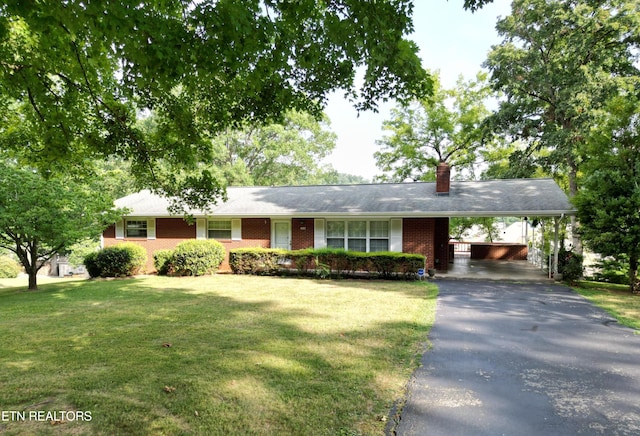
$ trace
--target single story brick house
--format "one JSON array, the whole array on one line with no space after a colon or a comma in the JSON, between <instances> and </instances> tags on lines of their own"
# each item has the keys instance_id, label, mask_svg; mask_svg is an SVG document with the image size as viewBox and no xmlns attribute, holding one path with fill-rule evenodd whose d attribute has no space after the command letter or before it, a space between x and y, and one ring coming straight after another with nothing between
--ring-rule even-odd
<instances>
[{"instance_id":1,"label":"single story brick house","mask_svg":"<svg viewBox=\"0 0 640 436\"><path fill-rule=\"evenodd\" d=\"M129 215L105 230L102 239L104 247L124 241L133 241L145 247L149 257L147 272L153 272L153 251L170 248L186 239L217 239L228 249L254 247L294 249L336 247L365 252L390 251L424 254L429 268L446 270L449 262L449 218L479 216L523 216L558 217L575 213L564 193L552 179L532 179L473 181L450 181L448 167L438 167L438 180L433 182L306 186L258 187L230 187L227 192L228 200L215 206L209 211L190 210L195 222L190 223L168 211L169 201L146 190L118 199L115 205L130 209ZM220 269L229 268L226 259Z\"/></svg>"}]
</instances>

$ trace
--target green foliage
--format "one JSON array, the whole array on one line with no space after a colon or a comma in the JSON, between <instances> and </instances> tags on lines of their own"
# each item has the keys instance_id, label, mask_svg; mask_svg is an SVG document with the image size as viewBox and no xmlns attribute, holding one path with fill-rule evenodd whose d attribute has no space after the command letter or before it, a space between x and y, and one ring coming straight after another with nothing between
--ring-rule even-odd
<instances>
[{"instance_id":1,"label":"green foliage","mask_svg":"<svg viewBox=\"0 0 640 436\"><path fill-rule=\"evenodd\" d=\"M616 258L612 257L608 257L600 260L593 266L598 270L593 277L596 281L617 284L624 284L629 285L629 263L628 256L624 255L621 255Z\"/></svg>"},{"instance_id":2,"label":"green foliage","mask_svg":"<svg viewBox=\"0 0 640 436\"><path fill-rule=\"evenodd\" d=\"M558 253L558 272L563 275L563 280L572 283L574 283L583 277L583 256L570 250L566 250L565 247L561 247Z\"/></svg>"},{"instance_id":3,"label":"green foliage","mask_svg":"<svg viewBox=\"0 0 640 436\"><path fill-rule=\"evenodd\" d=\"M141 246L131 242L125 242L113 246L107 247L95 253L91 253L84 258L85 266L88 272L91 277L126 277L135 275L143 272L147 259L146 250Z\"/></svg>"},{"instance_id":4,"label":"green foliage","mask_svg":"<svg viewBox=\"0 0 640 436\"><path fill-rule=\"evenodd\" d=\"M91 252L85 255L83 260L83 264L84 264L88 274L92 278L100 277L101 271L97 263L98 253L97 251L95 252Z\"/></svg>"},{"instance_id":5,"label":"green foliage","mask_svg":"<svg viewBox=\"0 0 640 436\"><path fill-rule=\"evenodd\" d=\"M170 271L174 274L182 276L199 276L214 273L223 261L226 253L224 246L220 242L213 240L187 240L178 244L173 252L171 262Z\"/></svg>"},{"instance_id":6,"label":"green foliage","mask_svg":"<svg viewBox=\"0 0 640 436\"><path fill-rule=\"evenodd\" d=\"M636 1L622 0L589 1L585 0L570 1L514 0L512 4L512 14L498 21L496 28L503 39L502 43L494 46L485 65L490 69L492 87L506 95L498 110L487 123L495 132L518 141L525 148L512 156L510 167L513 175L532 175L535 167L542 167L546 172L568 177L569 192L572 197L578 190L578 176L581 165L581 149L593 126L597 125L596 119L611 97L616 95L626 82L639 75L636 56L640 43L640 18Z\"/></svg>"},{"instance_id":7,"label":"green foliage","mask_svg":"<svg viewBox=\"0 0 640 436\"><path fill-rule=\"evenodd\" d=\"M286 270L293 265L299 274L305 274L311 272L320 278L352 276L356 273L365 273L385 279L392 278L401 278L410 279L415 278L418 269L425 267L425 259L423 255L389 252L364 253L331 248L294 250L293 251L256 248L230 250L230 264L235 274L270 274ZM291 263L283 262L284 258Z\"/></svg>"},{"instance_id":8,"label":"green foliage","mask_svg":"<svg viewBox=\"0 0 640 436\"><path fill-rule=\"evenodd\" d=\"M74 244L87 238L96 237L111 223L115 221L124 211L114 209L113 200L94 185L77 179L72 175L61 177L27 167L17 167L14 163L0 159L0 246L15 253L29 277L29 289L37 289L36 281L37 273L44 263L58 253L63 254L69 251Z\"/></svg>"},{"instance_id":9,"label":"green foliage","mask_svg":"<svg viewBox=\"0 0 640 436\"><path fill-rule=\"evenodd\" d=\"M21 270L20 265L8 256L0 256L0 278L16 278L19 274Z\"/></svg>"},{"instance_id":10,"label":"green foliage","mask_svg":"<svg viewBox=\"0 0 640 436\"><path fill-rule=\"evenodd\" d=\"M329 130L329 120L324 116L320 121L307 114L289 110L282 122L269 124L264 126L249 126L243 129L226 132L217 136L213 141L214 153L214 165L222 171L229 185L260 185L264 186L314 184L318 182L322 176L324 168L318 164L335 148L336 135Z\"/></svg>"},{"instance_id":11,"label":"green foliage","mask_svg":"<svg viewBox=\"0 0 640 436\"><path fill-rule=\"evenodd\" d=\"M163 249L153 252L153 258L154 266L156 270L159 275L166 275L170 274L171 270L174 250L170 249Z\"/></svg>"},{"instance_id":12,"label":"green foliage","mask_svg":"<svg viewBox=\"0 0 640 436\"><path fill-rule=\"evenodd\" d=\"M202 207L223 195L222 183L208 167L212 159L210 137L243 125L259 125L282 120L287 110L293 109L319 116L331 92L344 93L359 110L375 109L379 99L406 100L429 92L429 77L421 65L417 45L406 37L413 30L411 1L337 2L296 1L288 2L203 0L190 4L180 1L144 2L132 7L127 1L95 2L45 0L41 2L6 2L0 17L0 125L11 127L0 132L2 149L27 151L27 161L44 169L82 168L88 159L112 156L128 160L136 182L163 193L185 197L186 206ZM151 112L157 117L158 129L152 134L140 125L137 114ZM356 71L364 71L357 81Z\"/></svg>"},{"instance_id":13,"label":"green foliage","mask_svg":"<svg viewBox=\"0 0 640 436\"><path fill-rule=\"evenodd\" d=\"M596 252L606 257L621 258L624 254L629 262L629 286L632 291L638 291L638 264L640 260L640 186L640 126L638 115L640 111L640 99L628 95L612 100L607 116L601 119L596 134L592 135L586 152L585 175L582 181L582 189L574 199L581 225L580 230L586 244Z\"/></svg>"},{"instance_id":14,"label":"green foliage","mask_svg":"<svg viewBox=\"0 0 640 436\"><path fill-rule=\"evenodd\" d=\"M392 119L384 122L383 129L390 133L377 143L383 148L375 153L376 165L386 174L378 178L384 181L431 180L435 179L435 168L439 162L446 162L462 171L466 169L472 172L478 149L483 145L483 120L490 114L484 104L491 94L484 73L479 73L475 80L464 82L460 77L454 90L441 88L438 74L433 72L434 80L433 96L408 104L403 104L391 111Z\"/></svg>"},{"instance_id":15,"label":"green foliage","mask_svg":"<svg viewBox=\"0 0 640 436\"><path fill-rule=\"evenodd\" d=\"M84 260L88 254L98 251L100 249L100 245L99 241L95 238L88 238L78 242L70 247L68 255L69 262L72 266L76 266L84 264Z\"/></svg>"},{"instance_id":16,"label":"green foliage","mask_svg":"<svg viewBox=\"0 0 640 436\"><path fill-rule=\"evenodd\" d=\"M279 249L253 248L241 249L231 250L229 254L229 264L232 270L236 274L251 274L255 275L266 274L273 274L279 270L280 266L279 261L287 255L287 251Z\"/></svg>"}]
</instances>

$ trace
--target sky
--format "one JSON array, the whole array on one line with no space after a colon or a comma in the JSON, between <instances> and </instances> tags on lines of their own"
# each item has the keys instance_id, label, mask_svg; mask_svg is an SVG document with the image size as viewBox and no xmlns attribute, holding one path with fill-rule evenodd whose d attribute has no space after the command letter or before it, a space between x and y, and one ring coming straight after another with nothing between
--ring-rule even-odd
<instances>
[{"instance_id":1,"label":"sky","mask_svg":"<svg viewBox=\"0 0 640 436\"><path fill-rule=\"evenodd\" d=\"M476 73L482 69L482 65L492 45L498 44L500 40L495 30L495 25L499 16L504 17L510 14L510 0L497 0L474 13L463 9L463 0L414 0L414 10L413 14L414 32L408 37L416 42L420 50L419 55L426 69L440 71L442 85L447 88L452 87L461 74L466 80L475 77ZM368 112L359 114L339 93L331 95L325 112L330 118L332 131L337 134L336 148L326 162L332 165L338 172L360 176L370 180L380 172L375 165L374 152L379 149L375 142L383 137L382 123L389 118L389 110L394 107L394 103L381 104L378 113Z\"/></svg>"}]
</instances>

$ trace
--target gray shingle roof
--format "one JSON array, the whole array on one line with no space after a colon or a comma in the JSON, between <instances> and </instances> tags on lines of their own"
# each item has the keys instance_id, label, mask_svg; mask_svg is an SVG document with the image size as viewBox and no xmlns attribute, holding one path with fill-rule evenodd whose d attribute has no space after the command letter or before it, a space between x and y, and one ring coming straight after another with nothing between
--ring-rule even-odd
<instances>
[{"instance_id":1,"label":"gray shingle roof","mask_svg":"<svg viewBox=\"0 0 640 436\"><path fill-rule=\"evenodd\" d=\"M471 181L452 181L450 195L438 196L435 192L435 183L417 183L263 187L228 187L228 201L213 206L209 212L198 210L188 211L195 216L254 217L299 216L315 217L360 215L373 216L421 217L458 216L546 216L574 215L575 211L564 193L552 179L515 179L511 180ZM115 201L118 207L127 207L132 211L128 216L161 217L171 216L167 209L170 201L144 190Z\"/></svg>"}]
</instances>

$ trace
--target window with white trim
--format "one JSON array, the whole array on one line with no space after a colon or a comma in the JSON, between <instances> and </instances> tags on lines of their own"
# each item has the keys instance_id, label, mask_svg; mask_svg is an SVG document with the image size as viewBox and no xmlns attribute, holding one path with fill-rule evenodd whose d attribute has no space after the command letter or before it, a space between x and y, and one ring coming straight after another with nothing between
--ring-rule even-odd
<instances>
[{"instance_id":1,"label":"window with white trim","mask_svg":"<svg viewBox=\"0 0 640 436\"><path fill-rule=\"evenodd\" d=\"M228 240L232 239L232 220L208 220L207 235L208 239L213 239Z\"/></svg>"},{"instance_id":2,"label":"window with white trim","mask_svg":"<svg viewBox=\"0 0 640 436\"><path fill-rule=\"evenodd\" d=\"M148 220L132 220L126 219L126 237L137 238L147 238L147 230Z\"/></svg>"},{"instance_id":3,"label":"window with white trim","mask_svg":"<svg viewBox=\"0 0 640 436\"><path fill-rule=\"evenodd\" d=\"M389 251L389 221L371 220L372 221L361 220L327 220L326 225L327 247L332 248L345 248L350 251L369 252L374 252Z\"/></svg>"}]
</instances>

